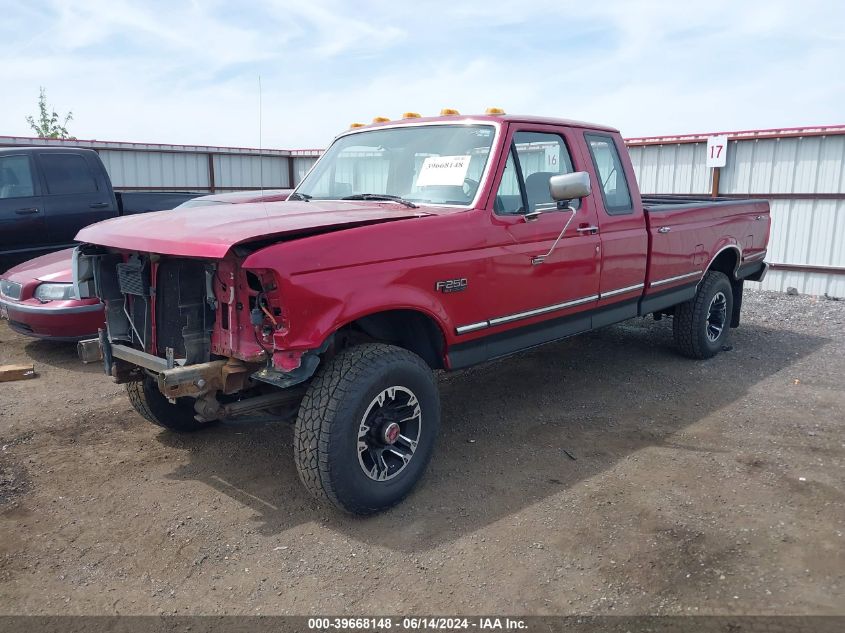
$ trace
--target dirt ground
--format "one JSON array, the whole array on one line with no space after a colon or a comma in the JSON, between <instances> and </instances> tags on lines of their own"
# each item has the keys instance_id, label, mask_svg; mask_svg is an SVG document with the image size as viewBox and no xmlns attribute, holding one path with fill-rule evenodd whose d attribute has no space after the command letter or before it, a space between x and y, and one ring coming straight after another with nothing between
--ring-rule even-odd
<instances>
[{"instance_id":1,"label":"dirt ground","mask_svg":"<svg viewBox=\"0 0 845 633\"><path fill-rule=\"evenodd\" d=\"M845 605L845 302L749 291L741 328L733 332L732 349L705 363L680 358L672 348L671 321L636 320L442 378L443 423L438 448L426 478L408 500L390 512L370 519L351 518L311 501L299 483L292 458L292 429L287 422L229 423L190 437L159 431L134 413L122 391L95 367L79 364L72 345L32 341L0 325L0 364L32 360L40 376L33 380L0 384L0 613L11 614L610 614L844 614Z\"/></svg>"}]
</instances>

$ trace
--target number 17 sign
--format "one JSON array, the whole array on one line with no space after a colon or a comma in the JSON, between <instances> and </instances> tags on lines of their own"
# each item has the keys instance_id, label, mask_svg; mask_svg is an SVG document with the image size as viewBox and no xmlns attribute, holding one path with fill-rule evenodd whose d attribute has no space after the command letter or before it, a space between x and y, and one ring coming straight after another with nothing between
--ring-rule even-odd
<instances>
[{"instance_id":1,"label":"number 17 sign","mask_svg":"<svg viewBox=\"0 0 845 633\"><path fill-rule=\"evenodd\" d=\"M707 154L706 167L711 168L724 167L726 163L728 139L726 135L708 137L707 144Z\"/></svg>"}]
</instances>

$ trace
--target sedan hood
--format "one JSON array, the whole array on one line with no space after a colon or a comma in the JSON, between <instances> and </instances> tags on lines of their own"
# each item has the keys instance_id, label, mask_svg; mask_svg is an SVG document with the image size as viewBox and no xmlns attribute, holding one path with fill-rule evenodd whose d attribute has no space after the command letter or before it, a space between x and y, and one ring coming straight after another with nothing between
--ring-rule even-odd
<instances>
[{"instance_id":1,"label":"sedan hood","mask_svg":"<svg viewBox=\"0 0 845 633\"><path fill-rule=\"evenodd\" d=\"M432 213L426 210L408 208L395 203L347 201L284 201L181 209L122 217L104 221L84 228L76 236L76 241L128 250L165 254L220 259L236 244L268 238L310 233L424 216Z\"/></svg>"},{"instance_id":2,"label":"sedan hood","mask_svg":"<svg viewBox=\"0 0 845 633\"><path fill-rule=\"evenodd\" d=\"M24 285L33 280L37 280L45 282L68 283L72 281L72 255L73 249L67 249L40 256L9 269L2 277Z\"/></svg>"}]
</instances>

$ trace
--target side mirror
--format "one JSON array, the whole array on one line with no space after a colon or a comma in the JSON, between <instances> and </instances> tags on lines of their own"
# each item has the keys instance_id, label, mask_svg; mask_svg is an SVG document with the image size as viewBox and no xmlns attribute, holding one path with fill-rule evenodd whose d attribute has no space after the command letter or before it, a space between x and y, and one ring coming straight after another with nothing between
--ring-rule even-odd
<instances>
[{"instance_id":1,"label":"side mirror","mask_svg":"<svg viewBox=\"0 0 845 633\"><path fill-rule=\"evenodd\" d=\"M586 172L572 172L574 173L561 174L550 177L549 182L549 190L552 198L558 202L584 198L591 193L590 175Z\"/></svg>"}]
</instances>

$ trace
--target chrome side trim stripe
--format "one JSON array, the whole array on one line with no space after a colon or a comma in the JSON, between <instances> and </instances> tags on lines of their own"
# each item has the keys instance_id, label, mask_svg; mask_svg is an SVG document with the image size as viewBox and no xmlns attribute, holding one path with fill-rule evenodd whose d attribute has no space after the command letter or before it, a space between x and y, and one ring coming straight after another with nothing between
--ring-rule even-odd
<instances>
[{"instance_id":1,"label":"chrome side trim stripe","mask_svg":"<svg viewBox=\"0 0 845 633\"><path fill-rule=\"evenodd\" d=\"M636 290L642 289L644 287L644 283L640 283L634 285L602 293L599 294L600 299L616 296L622 294Z\"/></svg>"},{"instance_id":2,"label":"chrome side trim stripe","mask_svg":"<svg viewBox=\"0 0 845 633\"><path fill-rule=\"evenodd\" d=\"M483 321L481 322L475 323L457 327L455 332L458 334L463 334L471 332L489 327L489 321Z\"/></svg>"},{"instance_id":3,"label":"chrome side trim stripe","mask_svg":"<svg viewBox=\"0 0 845 633\"><path fill-rule=\"evenodd\" d=\"M594 301L598 299L598 295L594 295L588 297L527 311L510 315L490 319L489 324L493 326L513 321L532 317L563 309L580 305Z\"/></svg>"},{"instance_id":4,"label":"chrome side trim stripe","mask_svg":"<svg viewBox=\"0 0 845 633\"><path fill-rule=\"evenodd\" d=\"M649 287L655 287L667 284L692 277L701 275L703 271L699 270L693 272L664 279L656 281L650 282Z\"/></svg>"},{"instance_id":5,"label":"chrome side trim stripe","mask_svg":"<svg viewBox=\"0 0 845 633\"><path fill-rule=\"evenodd\" d=\"M504 316L494 318L489 320L457 327L456 334L463 334L510 322L544 314L580 305L598 300L599 295L594 295L571 301Z\"/></svg>"}]
</instances>

